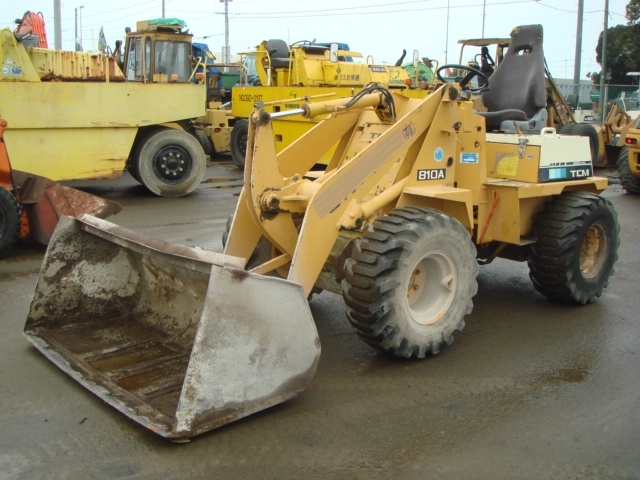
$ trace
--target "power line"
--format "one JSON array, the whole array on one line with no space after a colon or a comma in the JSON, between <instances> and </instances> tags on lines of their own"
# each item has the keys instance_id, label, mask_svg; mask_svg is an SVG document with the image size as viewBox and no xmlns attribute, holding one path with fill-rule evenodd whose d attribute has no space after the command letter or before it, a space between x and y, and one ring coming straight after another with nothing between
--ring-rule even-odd
<instances>
[{"instance_id":1,"label":"power line","mask_svg":"<svg viewBox=\"0 0 640 480\"><path fill-rule=\"evenodd\" d=\"M362 7L347 7L335 9L326 9L304 10L284 12L261 12L241 13L235 12L228 15L244 19L262 19L301 18L320 15L332 17L343 16L354 16L373 15L402 13L422 11L446 10L447 6L428 7L422 8L399 9L375 11L369 11L369 9L378 7L375 5L369 5L368 11L362 11ZM539 3L535 0L511 0L509 1L496 2L486 5L491 6L530 3ZM479 7L475 4L450 6L451 9L457 9ZM399 5L399 3L394 4L382 4L377 6ZM214 12L214 15L224 15L224 12ZM424 3L424 0L420 2L400 2L403 3ZM356 10L358 11L341 13L346 10Z\"/></svg>"}]
</instances>

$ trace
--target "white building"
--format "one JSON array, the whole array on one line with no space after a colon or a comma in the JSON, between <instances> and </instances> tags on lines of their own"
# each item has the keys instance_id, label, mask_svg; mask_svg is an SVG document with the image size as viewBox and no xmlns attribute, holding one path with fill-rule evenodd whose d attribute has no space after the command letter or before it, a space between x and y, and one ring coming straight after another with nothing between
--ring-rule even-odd
<instances>
[{"instance_id":1,"label":"white building","mask_svg":"<svg viewBox=\"0 0 640 480\"><path fill-rule=\"evenodd\" d=\"M579 87L579 103L592 103L590 95L591 90L594 89L593 84L590 80L581 80ZM568 95L572 95L574 92L574 85L573 79L559 79L555 78L554 80L558 87L563 97L567 98Z\"/></svg>"}]
</instances>

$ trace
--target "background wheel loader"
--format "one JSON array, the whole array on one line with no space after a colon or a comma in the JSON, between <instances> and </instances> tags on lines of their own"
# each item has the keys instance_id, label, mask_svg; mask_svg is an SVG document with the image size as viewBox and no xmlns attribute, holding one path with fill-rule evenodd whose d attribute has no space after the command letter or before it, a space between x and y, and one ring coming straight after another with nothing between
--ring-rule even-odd
<instances>
[{"instance_id":1,"label":"background wheel loader","mask_svg":"<svg viewBox=\"0 0 640 480\"><path fill-rule=\"evenodd\" d=\"M231 104L224 108L211 108L207 110L206 128L217 152L230 152L235 165L240 169L244 168L248 128L248 119L256 103L260 103L267 112L271 113L298 108L305 102L319 101L329 96L333 98L348 97L362 90L367 84L374 82L384 85L391 90L401 92L407 96L422 97L428 93L418 88L417 78L412 86L412 80L401 66L376 64L372 55L368 55L364 63L362 53L346 49L347 45L335 43L323 44L307 41L296 42L291 45L280 39L270 39L257 46L255 51L242 53L242 69L238 84L231 89ZM277 151L284 149L318 122L321 118L288 117L275 117L273 125Z\"/></svg>"},{"instance_id":2,"label":"background wheel loader","mask_svg":"<svg viewBox=\"0 0 640 480\"><path fill-rule=\"evenodd\" d=\"M422 358L451 343L455 332L462 329L477 289L478 267L498 257L528 262L534 288L552 300L581 305L593 302L607 285L617 257L620 231L612 204L597 194L607 187L607 179L594 177L587 138L559 135L542 122L531 128L532 122L546 111L541 25L514 29L511 52L530 47L531 55L508 54L490 81L497 86L484 94L488 112L475 112L469 89L470 78L484 73L459 64L438 69L460 68L469 73L456 84L443 83L425 98L409 98L373 84L352 98L304 104L300 108L277 114L256 108L250 117L243 189L230 224L223 255L149 239L92 216L60 222L44 260L25 327L26 337L51 361L112 406L164 437L180 441L297 395L312 381L321 348L306 298L321 288L343 296L348 319L358 336L375 349L404 358ZM273 118L279 115L328 116L278 154L274 140ZM325 171L310 171L328 149L333 153Z\"/></svg>"},{"instance_id":3,"label":"background wheel loader","mask_svg":"<svg viewBox=\"0 0 640 480\"><path fill-rule=\"evenodd\" d=\"M623 135L624 145L621 150L617 162L617 167L621 184L628 193L640 194L640 123L640 118L632 122L625 130Z\"/></svg>"},{"instance_id":4,"label":"background wheel loader","mask_svg":"<svg viewBox=\"0 0 640 480\"><path fill-rule=\"evenodd\" d=\"M195 119L204 116L206 90L204 84L189 82L196 73L191 67L191 34L184 33L176 40L174 31L183 27L161 18L162 22L139 22L139 29L128 36L124 59L125 71L121 71L113 55L58 50L25 46L24 42L34 35L14 33L7 29L0 31L0 64L5 72L0 78L0 93L2 113L12 124L5 134L15 168L58 181L120 177L126 169L148 190L158 196L174 197L186 195L198 186L204 175L207 159L203 149L196 137Z\"/></svg>"},{"instance_id":5,"label":"background wheel loader","mask_svg":"<svg viewBox=\"0 0 640 480\"><path fill-rule=\"evenodd\" d=\"M4 256L14 245L18 239L29 239L47 245L58 222L59 217L63 215L75 217L87 213L100 218L105 218L122 210L119 204L84 192L61 185L46 178L12 169L4 139L4 133L8 123L0 116L0 257Z\"/></svg>"}]
</instances>

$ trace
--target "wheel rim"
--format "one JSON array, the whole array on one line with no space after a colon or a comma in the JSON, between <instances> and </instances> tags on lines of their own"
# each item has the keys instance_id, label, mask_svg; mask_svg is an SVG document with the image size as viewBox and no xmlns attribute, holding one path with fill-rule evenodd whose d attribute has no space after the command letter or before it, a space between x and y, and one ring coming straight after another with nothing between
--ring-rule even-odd
<instances>
[{"instance_id":1,"label":"wheel rim","mask_svg":"<svg viewBox=\"0 0 640 480\"><path fill-rule=\"evenodd\" d=\"M191 169L192 165L192 161L190 156L186 150L176 145L171 145L165 147L158 151L154 158L154 170L159 178L170 183L176 182L183 178Z\"/></svg>"},{"instance_id":2,"label":"wheel rim","mask_svg":"<svg viewBox=\"0 0 640 480\"><path fill-rule=\"evenodd\" d=\"M587 230L580 246L580 269L584 277L590 279L596 277L600 272L606 258L607 250L607 237L604 227L600 224L593 224Z\"/></svg>"},{"instance_id":3,"label":"wheel rim","mask_svg":"<svg viewBox=\"0 0 640 480\"><path fill-rule=\"evenodd\" d=\"M444 252L434 251L423 257L412 270L407 289L407 299L408 309L414 321L422 325L429 325L437 322L446 314L454 299L457 283L457 276L453 261Z\"/></svg>"}]
</instances>

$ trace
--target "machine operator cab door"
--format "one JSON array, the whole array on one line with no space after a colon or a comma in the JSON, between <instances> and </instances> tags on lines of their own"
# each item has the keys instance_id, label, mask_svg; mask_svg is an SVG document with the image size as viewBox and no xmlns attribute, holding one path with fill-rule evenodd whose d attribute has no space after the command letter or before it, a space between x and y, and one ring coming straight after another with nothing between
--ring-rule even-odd
<instances>
[{"instance_id":1,"label":"machine operator cab door","mask_svg":"<svg viewBox=\"0 0 640 480\"><path fill-rule=\"evenodd\" d=\"M181 30L187 25L180 19L156 19L137 23L137 32L127 33L125 49L124 72L127 81L146 83L188 83L191 73L191 63L192 35Z\"/></svg>"}]
</instances>

